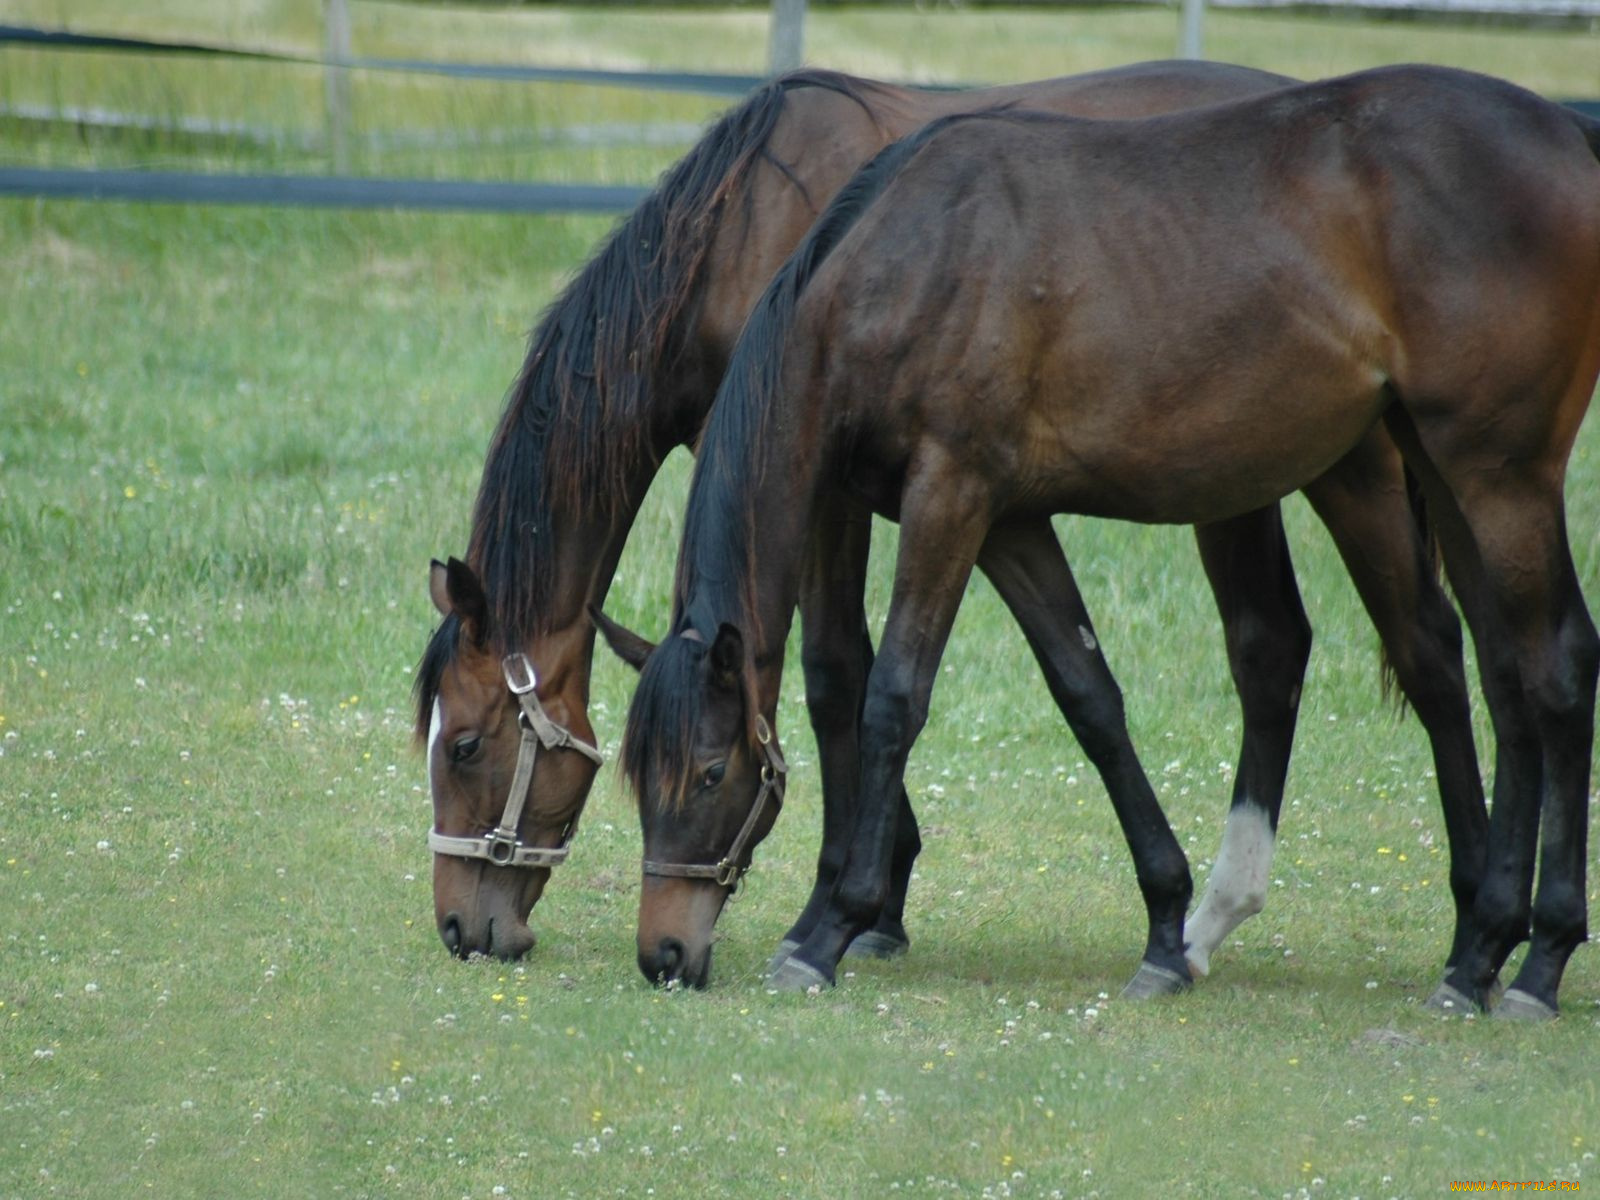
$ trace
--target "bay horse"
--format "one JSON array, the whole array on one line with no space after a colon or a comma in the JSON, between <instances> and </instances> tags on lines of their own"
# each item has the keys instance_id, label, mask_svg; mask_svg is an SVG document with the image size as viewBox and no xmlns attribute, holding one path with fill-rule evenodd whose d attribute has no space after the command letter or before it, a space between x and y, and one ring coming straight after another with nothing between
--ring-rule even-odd
<instances>
[{"instance_id":1,"label":"bay horse","mask_svg":"<svg viewBox=\"0 0 1600 1200\"><path fill-rule=\"evenodd\" d=\"M642 497L670 449L697 440L737 334L766 283L848 176L881 147L944 114L1010 103L1109 118L1145 115L1285 86L1285 77L1215 64L1159 62L1009 88L954 93L914 91L828 72L806 71L772 82L722 118L617 230L551 306L536 329L486 456L466 560L434 565L429 590L442 617L416 674L417 735L426 744L432 797L436 928L451 953L519 957L534 944L527 918L569 842L598 765L587 707L594 632L584 608L603 599ZM1307 492L1350 567L1405 694L1431 738L1451 847L1457 926L1451 961L1465 940L1487 824L1468 711L1458 627L1412 528L1396 452L1378 432ZM1197 971L1238 922L1262 906L1310 636L1275 506L1195 531L1218 604L1244 716L1243 742L1223 848L1189 932L1189 956ZM865 511L842 511L800 606L818 616L805 624L803 659L823 781L823 844L811 897L784 944L797 944L821 913L846 848L855 786L857 719L871 651L859 594L869 532ZM1078 630L1091 628L1054 537L1043 525L995 532L983 562L1014 610L1036 609L1029 592L1044 586L1060 611L1039 610L1030 639L1115 797L1145 786L1123 726L1121 698L1101 656L1084 648ZM904 892L920 842L908 801L901 804L889 902L855 948L887 955L905 947Z\"/></svg>"},{"instance_id":2,"label":"bay horse","mask_svg":"<svg viewBox=\"0 0 1600 1200\"><path fill-rule=\"evenodd\" d=\"M970 573L994 538L1066 511L1145 522L1211 522L1259 509L1320 476L1383 424L1419 485L1476 644L1497 743L1491 835L1469 938L1443 986L1481 1008L1511 950L1532 934L1526 959L1495 1011L1509 1017L1554 1017L1561 972L1586 933L1585 846L1599 644L1567 547L1562 489L1567 458L1600 373L1600 124L1498 79L1440 68L1401 66L1145 120L1100 122L1024 113L946 117L884 151L841 192L766 290L740 338L701 443L690 492L667 638L647 657L627 721L622 764L639 795L647 860L704 864L732 842L745 856L773 820L783 764L773 736L784 643L809 559L842 494L901 524L892 599L862 705L859 819L822 915L770 979L778 988L829 986L850 939L874 924L886 897L906 758L925 720L938 662ZM1139 978L1181 985L1187 974L1182 919L1191 884L1182 851L1154 805L1126 825L1151 923ZM687 925L667 934L643 893L640 957L646 975L697 979L706 931ZM1057 603L1041 586L1031 604Z\"/></svg>"}]
</instances>

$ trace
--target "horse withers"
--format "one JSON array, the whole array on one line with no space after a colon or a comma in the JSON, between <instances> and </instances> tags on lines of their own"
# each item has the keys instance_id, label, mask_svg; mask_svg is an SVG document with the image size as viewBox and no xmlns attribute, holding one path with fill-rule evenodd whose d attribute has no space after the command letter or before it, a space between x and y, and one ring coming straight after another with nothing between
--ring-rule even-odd
<instances>
[{"instance_id":1,"label":"horse withers","mask_svg":"<svg viewBox=\"0 0 1600 1200\"><path fill-rule=\"evenodd\" d=\"M1511 950L1531 934L1531 947L1497 1011L1512 1018L1554 1016L1563 966L1587 933L1585 854L1595 686L1600 650L1567 547L1562 489L1566 462L1600 370L1600 125L1495 78L1438 68L1389 68L1141 122L1095 122L1021 113L947 118L885 151L841 192L762 297L736 349L700 448L683 535L669 636L648 656L628 720L623 762L640 796L648 860L714 862L759 803L763 730L774 726L783 644L815 537L846 495L901 523L895 587L861 715L860 816L824 914L772 978L781 987L828 985L849 940L872 925L888 894L897 795L966 578L996 530L1034 538L1052 512L1075 512L1148 522L1209 522L1260 508L1321 475L1383 424L1422 491L1475 642L1497 742L1491 836L1469 935L1440 990L1481 1008ZM1129 834L1150 926L1140 974L1182 985L1188 868L1164 820ZM709 929L685 926L661 941L680 977L695 980Z\"/></svg>"}]
</instances>

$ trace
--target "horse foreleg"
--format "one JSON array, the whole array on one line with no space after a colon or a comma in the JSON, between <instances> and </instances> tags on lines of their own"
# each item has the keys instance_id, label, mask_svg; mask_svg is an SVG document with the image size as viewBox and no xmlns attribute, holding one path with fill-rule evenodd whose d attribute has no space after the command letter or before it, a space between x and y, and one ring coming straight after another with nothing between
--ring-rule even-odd
<instances>
[{"instance_id":1,"label":"horse foreleg","mask_svg":"<svg viewBox=\"0 0 1600 1200\"><path fill-rule=\"evenodd\" d=\"M846 856L825 909L805 940L768 980L774 986L795 991L834 983L836 967L849 943L879 920L889 897L899 798L908 754L924 723L939 661L988 524L988 492L981 485L952 471L925 463L905 489L902 506L902 527L891 603L879 651L868 679L861 721L861 772L856 819Z\"/></svg>"},{"instance_id":2,"label":"horse foreleg","mask_svg":"<svg viewBox=\"0 0 1600 1200\"><path fill-rule=\"evenodd\" d=\"M786 934L767 968L770 975L808 936L825 907L843 861L854 821L860 772L859 725L867 678L874 656L863 605L866 564L871 540L871 515L859 507L841 505L814 520L800 598L803 623L802 652L808 713L818 747L823 806L823 834L812 891L802 912ZM910 942L903 925L906 890L921 843L914 813L902 788L897 816L889 895L877 923L852 941L848 953L887 957L904 953Z\"/></svg>"},{"instance_id":3,"label":"horse foreleg","mask_svg":"<svg viewBox=\"0 0 1600 1200\"><path fill-rule=\"evenodd\" d=\"M1181 990L1192 982L1183 947L1183 918L1193 890L1186 858L1161 809L1129 738L1121 692L1104 658L1077 585L1047 519L995 527L986 539L977 561L1018 622L1041 667L1052 696L1104 782L1134 860L1137 880L1147 908L1148 937L1140 969L1122 994L1139 999Z\"/></svg>"},{"instance_id":4,"label":"horse foreleg","mask_svg":"<svg viewBox=\"0 0 1600 1200\"><path fill-rule=\"evenodd\" d=\"M1231 803L1221 845L1199 906L1183 927L1188 962L1199 974L1208 973L1211 954L1238 925L1264 907L1305 669L1311 644L1311 630L1301 602L1277 505L1224 521L1195 527L1196 540L1222 621L1232 677L1241 702L1243 734Z\"/></svg>"}]
</instances>

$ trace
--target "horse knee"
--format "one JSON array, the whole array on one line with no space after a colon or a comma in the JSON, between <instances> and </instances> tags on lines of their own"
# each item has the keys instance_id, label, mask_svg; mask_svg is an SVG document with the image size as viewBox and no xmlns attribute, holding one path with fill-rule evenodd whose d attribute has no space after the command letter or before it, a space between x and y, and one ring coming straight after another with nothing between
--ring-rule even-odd
<instances>
[{"instance_id":1,"label":"horse knee","mask_svg":"<svg viewBox=\"0 0 1600 1200\"><path fill-rule=\"evenodd\" d=\"M914 704L908 691L898 688L878 688L870 691L861 710L861 733L864 756L869 754L894 760L902 758L909 750L926 717L926 709Z\"/></svg>"},{"instance_id":2,"label":"horse knee","mask_svg":"<svg viewBox=\"0 0 1600 1200\"><path fill-rule=\"evenodd\" d=\"M858 720L865 681L859 662L855 658L832 654L805 653L803 657L806 700L809 718L814 731L819 736L846 730Z\"/></svg>"}]
</instances>

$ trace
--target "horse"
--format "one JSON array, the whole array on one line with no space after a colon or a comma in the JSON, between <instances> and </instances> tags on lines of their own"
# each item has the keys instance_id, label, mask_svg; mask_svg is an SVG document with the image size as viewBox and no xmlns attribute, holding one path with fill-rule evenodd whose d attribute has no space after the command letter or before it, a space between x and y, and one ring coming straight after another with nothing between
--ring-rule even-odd
<instances>
[{"instance_id":1,"label":"horse","mask_svg":"<svg viewBox=\"0 0 1600 1200\"><path fill-rule=\"evenodd\" d=\"M1439 68L1399 66L1135 122L1098 122L1034 113L946 117L884 151L842 190L761 297L737 345L700 446L686 514L668 635L645 659L624 735L622 765L639 797L647 860L699 864L737 838L746 856L774 820L776 704L786 635L817 534L843 496L901 524L892 598L862 704L858 822L822 917L770 978L780 989L830 986L849 940L872 925L888 894L897 795L964 585L996 533L1035 528L1057 511L1160 523L1212 522L1259 509L1320 476L1383 424L1419 488L1476 645L1497 743L1491 834L1469 939L1441 986L1482 1008L1512 948L1532 942L1497 1016L1552 1018L1564 964L1587 935L1585 865L1588 784L1600 647L1567 546L1562 489L1566 463L1600 368L1600 124L1495 78ZM1157 806L1126 826L1151 924L1139 975L1182 985L1188 867ZM697 981L707 930L640 914L645 974Z\"/></svg>"},{"instance_id":2,"label":"horse","mask_svg":"<svg viewBox=\"0 0 1600 1200\"><path fill-rule=\"evenodd\" d=\"M487 452L465 560L433 565L429 593L442 616L416 672L417 736L426 747L432 796L435 926L451 953L520 957L534 944L528 918L555 866L563 860L598 764L587 705L594 632L584 608L603 599L634 516L659 464L673 447L697 440L739 330L766 283L848 176L882 146L943 114L1011 103L1107 118L1145 115L1284 86L1285 77L1209 63L1147 64L1024 86L955 93L921 92L815 70L775 80L723 117L617 230L543 315ZM1458 926L1451 959L1465 940L1487 826L1468 712L1458 626L1412 527L1396 451L1379 432L1307 492L1349 564L1406 697L1431 737L1450 844ZM1195 530L1222 617L1232 673L1244 707L1243 745L1221 854L1189 933L1189 962L1200 972L1227 933L1263 905L1277 820L1310 638L1276 508ZM805 625L803 660L823 779L823 842L811 897L779 951L800 941L821 913L845 850L855 778L856 719L871 655L859 593L869 525L860 512L839 516L833 553L821 557L802 608L819 614ZM1075 729L1099 746L1095 759L1119 796L1143 780L1122 726L1120 693L1100 656L1080 650L1067 668L1045 667L1058 698L1075 693ZM1054 597L1076 594L1068 567L1048 529L997 532L984 563L1013 604L1026 607L1036 574ZM905 948L904 892L920 842L908 801L900 809L890 897L876 925L853 943L857 950L889 955ZM1091 624L1080 603L1034 635L1060 661Z\"/></svg>"}]
</instances>

